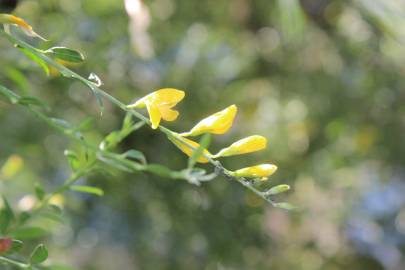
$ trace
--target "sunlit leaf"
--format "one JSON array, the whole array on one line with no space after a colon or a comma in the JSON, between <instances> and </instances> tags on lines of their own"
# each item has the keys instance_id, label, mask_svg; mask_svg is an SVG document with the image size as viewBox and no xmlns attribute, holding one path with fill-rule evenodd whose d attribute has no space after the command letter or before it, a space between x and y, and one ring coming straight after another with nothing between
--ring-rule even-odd
<instances>
[{"instance_id":1,"label":"sunlit leaf","mask_svg":"<svg viewBox=\"0 0 405 270\"><path fill-rule=\"evenodd\" d=\"M72 63L80 63L84 61L85 59L82 53L79 52L75 50L65 47L53 47L45 51L46 54L53 58L61 60Z\"/></svg>"},{"instance_id":2,"label":"sunlit leaf","mask_svg":"<svg viewBox=\"0 0 405 270\"><path fill-rule=\"evenodd\" d=\"M50 74L49 68L46 62L41 58L27 49L22 47L19 47L20 50L28 57L33 61L39 65L43 70L47 76Z\"/></svg>"},{"instance_id":3,"label":"sunlit leaf","mask_svg":"<svg viewBox=\"0 0 405 270\"><path fill-rule=\"evenodd\" d=\"M93 194L98 196L102 196L104 195L104 191L101 189L96 187L88 186L76 185L74 185L70 187L70 191L71 190L79 192Z\"/></svg>"}]
</instances>

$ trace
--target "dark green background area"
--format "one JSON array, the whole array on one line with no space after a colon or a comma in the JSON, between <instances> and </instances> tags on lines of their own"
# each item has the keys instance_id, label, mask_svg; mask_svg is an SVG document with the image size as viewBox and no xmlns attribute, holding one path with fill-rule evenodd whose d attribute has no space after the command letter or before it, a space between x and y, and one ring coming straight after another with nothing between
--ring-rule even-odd
<instances>
[{"instance_id":1,"label":"dark green background area","mask_svg":"<svg viewBox=\"0 0 405 270\"><path fill-rule=\"evenodd\" d=\"M129 17L122 0L25 0L20 2L14 13L28 21L36 31L50 40L46 43L31 39L27 40L38 47L65 46L81 51L86 57L85 64L70 67L85 77L93 71L103 80L105 90L127 104L159 88L170 87L186 90L186 97L177 107L181 113L177 121L163 124L179 132L188 130L199 120L234 103L239 109L233 128L225 135L213 136L210 150L214 152L247 135L260 134L269 139L267 150L244 156L229 157L223 160L227 168L235 169L260 163L274 163L280 168L267 185L288 183L293 189L275 200L292 202L300 211L288 212L273 208L238 184L221 177L200 186L144 174L126 174L114 171L112 176L92 175L86 183L104 188L105 194L102 198L70 192L65 194L65 225L42 223L53 231L45 240L52 260L84 270L141 269L272 269L276 270L357 269L404 270L405 224L405 142L405 30L405 4L395 0L353 1L313 0L235 0L231 1L163 0L144 1L142 8ZM0 190L18 210L22 197L32 193L35 182L41 182L49 192L64 181L71 171L62 150L79 148L76 144L43 123L21 107L9 105L0 101ZM108 133L120 127L124 114L107 102L104 114L100 116L96 100L82 84L57 76L46 77L42 70L4 40L0 40L0 82L21 94L38 96L51 106L49 114L77 123L90 116L95 118L95 128L85 133L87 140L98 142ZM149 162L160 163L174 169L187 167L187 158L161 134L145 127L133 134L120 145L121 151L136 149L144 152ZM6 176L2 167L12 156L21 158L24 164L11 176ZM127 0L135 6L141 2Z\"/></svg>"}]
</instances>

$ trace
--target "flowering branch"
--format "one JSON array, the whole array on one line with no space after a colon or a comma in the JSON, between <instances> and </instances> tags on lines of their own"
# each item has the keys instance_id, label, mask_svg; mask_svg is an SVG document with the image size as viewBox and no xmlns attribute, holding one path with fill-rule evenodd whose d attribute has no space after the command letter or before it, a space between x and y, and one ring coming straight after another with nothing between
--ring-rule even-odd
<instances>
[{"instance_id":1,"label":"flowering branch","mask_svg":"<svg viewBox=\"0 0 405 270\"><path fill-rule=\"evenodd\" d=\"M105 98L122 110L130 114L134 117L153 128L157 128L171 139L178 141L193 152L198 151L198 147L192 145L189 141L179 134L161 125L157 125L152 121L106 92L99 87L96 83L85 78L65 67L46 55L46 51L40 50L0 29L0 34L9 40L12 44L24 49L33 55L34 55L43 61L48 65L56 69L65 77L75 79L83 83L88 86L98 99L100 104L102 104L101 97ZM277 193L273 189L265 191L258 190L254 185L254 180L239 176L235 173L225 168L219 161L214 159L212 155L202 152L200 157L203 157L215 167L215 172L224 176L230 180L236 181L256 194L274 206L287 209L293 209L288 203L278 203L273 201L270 197ZM199 123L194 129L189 132L181 135L198 135L202 133L199 129L204 123ZM287 189L284 184L284 191Z\"/></svg>"}]
</instances>

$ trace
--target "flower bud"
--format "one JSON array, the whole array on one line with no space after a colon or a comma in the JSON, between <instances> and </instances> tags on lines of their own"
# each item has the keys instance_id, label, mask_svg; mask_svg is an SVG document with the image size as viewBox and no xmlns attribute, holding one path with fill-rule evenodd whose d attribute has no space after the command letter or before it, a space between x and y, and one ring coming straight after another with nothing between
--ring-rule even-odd
<instances>
[{"instance_id":1,"label":"flower bud","mask_svg":"<svg viewBox=\"0 0 405 270\"><path fill-rule=\"evenodd\" d=\"M276 166L272 164L260 164L262 165L258 165L250 167L243 168L233 172L232 175L237 177L256 178L260 178L260 180L265 180L277 170L277 166Z\"/></svg>"},{"instance_id":2,"label":"flower bud","mask_svg":"<svg viewBox=\"0 0 405 270\"><path fill-rule=\"evenodd\" d=\"M220 134L224 134L230 129L232 125L237 112L237 108L236 105L231 105L225 109L210 116L202 120L193 127L191 131L180 134L182 136L197 136L204 133Z\"/></svg>"},{"instance_id":3,"label":"flower bud","mask_svg":"<svg viewBox=\"0 0 405 270\"><path fill-rule=\"evenodd\" d=\"M244 154L253 152L261 150L265 148L267 144L267 140L264 136L254 135L240 140L234 143L228 147L223 149L217 154L213 157L224 157L228 156Z\"/></svg>"}]
</instances>

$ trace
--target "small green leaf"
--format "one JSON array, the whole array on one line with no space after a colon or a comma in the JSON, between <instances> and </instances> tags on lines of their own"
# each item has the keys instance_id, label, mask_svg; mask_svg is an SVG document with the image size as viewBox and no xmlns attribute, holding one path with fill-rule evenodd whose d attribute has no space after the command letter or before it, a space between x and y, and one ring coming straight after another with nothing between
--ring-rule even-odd
<instances>
[{"instance_id":1,"label":"small green leaf","mask_svg":"<svg viewBox=\"0 0 405 270\"><path fill-rule=\"evenodd\" d=\"M23 105L31 105L41 107L46 110L49 110L49 106L46 104L41 100L35 97L27 96L23 96L18 100L18 104Z\"/></svg>"},{"instance_id":2,"label":"small green leaf","mask_svg":"<svg viewBox=\"0 0 405 270\"><path fill-rule=\"evenodd\" d=\"M119 142L120 137L119 135L119 131L114 131L110 133L109 133L100 144L99 147L102 150L106 150L110 148L110 149L116 146Z\"/></svg>"},{"instance_id":3,"label":"small green leaf","mask_svg":"<svg viewBox=\"0 0 405 270\"><path fill-rule=\"evenodd\" d=\"M11 223L14 219L15 217L14 213L7 200L4 196L3 198L3 202L4 206L3 209L0 210L0 233L5 234L7 231Z\"/></svg>"},{"instance_id":4,"label":"small green leaf","mask_svg":"<svg viewBox=\"0 0 405 270\"><path fill-rule=\"evenodd\" d=\"M145 123L141 121L137 123L133 124L132 120L131 119L131 115L127 114L125 118L124 119L123 124L121 130L115 131L113 131L105 137L103 141L100 143L99 147L101 150L105 150L114 148L116 146L124 139L130 134L144 125Z\"/></svg>"},{"instance_id":5,"label":"small green leaf","mask_svg":"<svg viewBox=\"0 0 405 270\"><path fill-rule=\"evenodd\" d=\"M146 164L147 162L145 157L143 153L139 151L132 149L122 154L123 157L127 158L131 158L139 161L143 164Z\"/></svg>"},{"instance_id":6,"label":"small green leaf","mask_svg":"<svg viewBox=\"0 0 405 270\"><path fill-rule=\"evenodd\" d=\"M78 52L78 51L65 47L53 47L44 52L53 58L62 60L67 62L74 63L80 63L84 61L85 59L82 53Z\"/></svg>"},{"instance_id":7,"label":"small green leaf","mask_svg":"<svg viewBox=\"0 0 405 270\"><path fill-rule=\"evenodd\" d=\"M45 196L45 192L44 189L40 183L36 183L35 186L35 193L37 197L41 202Z\"/></svg>"},{"instance_id":8,"label":"small green leaf","mask_svg":"<svg viewBox=\"0 0 405 270\"><path fill-rule=\"evenodd\" d=\"M1 95L7 98L8 102L12 103L13 104L17 103L20 97L12 91L5 87L1 85L0 86L0 95Z\"/></svg>"},{"instance_id":9,"label":"small green leaf","mask_svg":"<svg viewBox=\"0 0 405 270\"><path fill-rule=\"evenodd\" d=\"M278 185L273 187L269 190L265 192L265 196L269 196L274 195L288 191L290 188L290 186L285 184L280 184L282 185Z\"/></svg>"},{"instance_id":10,"label":"small green leaf","mask_svg":"<svg viewBox=\"0 0 405 270\"><path fill-rule=\"evenodd\" d=\"M117 169L128 172L133 172L136 168L138 164L132 161L124 159L124 158L120 156L119 157L108 155L110 156L103 155L102 153L98 153L97 156L98 159L106 164L107 164Z\"/></svg>"},{"instance_id":11,"label":"small green leaf","mask_svg":"<svg viewBox=\"0 0 405 270\"><path fill-rule=\"evenodd\" d=\"M11 254L16 253L21 250L21 249L23 246L23 242L19 240L13 239L12 240L11 248L5 253L7 254Z\"/></svg>"},{"instance_id":12,"label":"small green leaf","mask_svg":"<svg viewBox=\"0 0 405 270\"><path fill-rule=\"evenodd\" d=\"M123 121L122 126L122 130L129 129L133 124L133 115L129 112L127 112Z\"/></svg>"},{"instance_id":13,"label":"small green leaf","mask_svg":"<svg viewBox=\"0 0 405 270\"><path fill-rule=\"evenodd\" d=\"M273 206L279 208L287 210L294 210L297 208L289 203L285 202L281 202L279 203L274 203Z\"/></svg>"},{"instance_id":14,"label":"small green leaf","mask_svg":"<svg viewBox=\"0 0 405 270\"><path fill-rule=\"evenodd\" d=\"M81 166L80 160L79 159L77 153L71 150L66 150L65 149L64 154L68 160L70 166L73 171L74 171L78 170Z\"/></svg>"},{"instance_id":15,"label":"small green leaf","mask_svg":"<svg viewBox=\"0 0 405 270\"><path fill-rule=\"evenodd\" d=\"M89 186L73 185L75 186L71 186L70 189L71 190L79 192L93 194L98 196L102 196L104 195L104 191L102 189L95 187Z\"/></svg>"},{"instance_id":16,"label":"small green leaf","mask_svg":"<svg viewBox=\"0 0 405 270\"><path fill-rule=\"evenodd\" d=\"M200 145L195 151L194 150L192 155L189 159L188 164L188 168L193 168L198 159L203 155L203 151L208 148L209 145L211 140L210 134L205 134L200 141Z\"/></svg>"},{"instance_id":17,"label":"small green leaf","mask_svg":"<svg viewBox=\"0 0 405 270\"><path fill-rule=\"evenodd\" d=\"M34 250L31 255L30 258L30 264L37 265L35 264L39 264L45 261L48 257L48 251L46 247L42 244L39 244Z\"/></svg>"},{"instance_id":18,"label":"small green leaf","mask_svg":"<svg viewBox=\"0 0 405 270\"><path fill-rule=\"evenodd\" d=\"M33 61L39 65L43 70L48 77L49 73L49 68L47 64L44 60L27 49L22 47L18 47L23 53Z\"/></svg>"}]
</instances>

